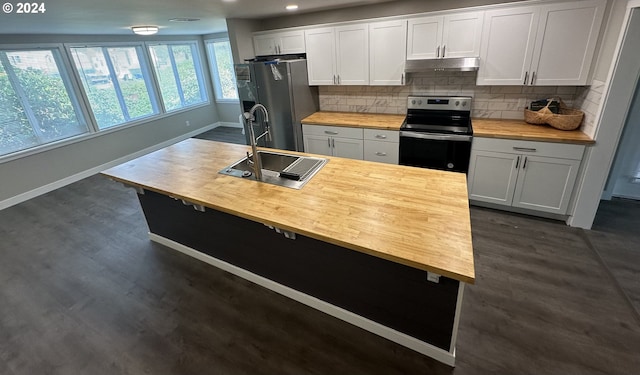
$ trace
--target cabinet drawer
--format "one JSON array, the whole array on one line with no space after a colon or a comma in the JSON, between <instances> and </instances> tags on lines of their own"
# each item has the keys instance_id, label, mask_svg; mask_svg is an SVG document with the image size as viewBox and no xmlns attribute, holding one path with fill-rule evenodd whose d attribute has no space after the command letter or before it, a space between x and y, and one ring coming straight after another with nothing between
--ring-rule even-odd
<instances>
[{"instance_id":1,"label":"cabinet drawer","mask_svg":"<svg viewBox=\"0 0 640 375\"><path fill-rule=\"evenodd\" d=\"M321 125L315 125L303 124L303 133L310 135L321 135L331 137L336 137L356 139L363 139L363 128L355 128L341 127Z\"/></svg>"},{"instance_id":2,"label":"cabinet drawer","mask_svg":"<svg viewBox=\"0 0 640 375\"><path fill-rule=\"evenodd\" d=\"M364 129L364 140L382 141L399 143L399 131L387 130Z\"/></svg>"},{"instance_id":3,"label":"cabinet drawer","mask_svg":"<svg viewBox=\"0 0 640 375\"><path fill-rule=\"evenodd\" d=\"M390 142L370 140L365 140L364 145L364 160L380 162L392 164L398 164L399 160L399 143Z\"/></svg>"},{"instance_id":4,"label":"cabinet drawer","mask_svg":"<svg viewBox=\"0 0 640 375\"><path fill-rule=\"evenodd\" d=\"M473 150L500 152L515 154L535 155L539 156L561 158L566 159L581 160L583 156L585 145L528 141L475 137L473 137Z\"/></svg>"}]
</instances>

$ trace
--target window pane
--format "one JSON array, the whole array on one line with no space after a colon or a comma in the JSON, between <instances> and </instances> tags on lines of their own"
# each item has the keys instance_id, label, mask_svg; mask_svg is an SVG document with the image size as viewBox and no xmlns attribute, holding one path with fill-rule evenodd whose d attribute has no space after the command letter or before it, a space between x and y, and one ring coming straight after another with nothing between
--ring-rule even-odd
<instances>
[{"instance_id":1,"label":"window pane","mask_svg":"<svg viewBox=\"0 0 640 375\"><path fill-rule=\"evenodd\" d=\"M84 133L88 130L83 121L77 116L75 108L59 69L56 57L60 57L55 50L38 50L36 51L18 51L0 52L2 63L0 74L0 107L3 111L0 115L0 154L5 154Z\"/></svg>"},{"instance_id":2,"label":"window pane","mask_svg":"<svg viewBox=\"0 0 640 375\"><path fill-rule=\"evenodd\" d=\"M164 100L166 111L172 111L187 106L204 102L206 99L203 88L202 76L199 65L196 62L196 49L194 44L182 44L178 45L155 45L150 47L150 52L153 60L153 64L159 82L161 94Z\"/></svg>"},{"instance_id":3,"label":"window pane","mask_svg":"<svg viewBox=\"0 0 640 375\"><path fill-rule=\"evenodd\" d=\"M127 47L123 48L109 48L108 53L115 71L125 104L131 120L153 114L154 112L149 94L149 89L141 68L139 63L137 51L135 47Z\"/></svg>"},{"instance_id":4,"label":"window pane","mask_svg":"<svg viewBox=\"0 0 640 375\"><path fill-rule=\"evenodd\" d=\"M99 128L104 129L158 113L153 103L148 75L141 68L137 47L120 47L114 48L92 47L71 48L74 61L77 68Z\"/></svg>"},{"instance_id":5,"label":"window pane","mask_svg":"<svg viewBox=\"0 0 640 375\"><path fill-rule=\"evenodd\" d=\"M72 52L73 58L98 125L102 129L123 123L125 119L118 102L116 91L111 83L111 79L102 48L96 47L94 48L72 48Z\"/></svg>"},{"instance_id":6,"label":"window pane","mask_svg":"<svg viewBox=\"0 0 640 375\"><path fill-rule=\"evenodd\" d=\"M0 155L2 155L32 147L38 144L38 140L27 118L23 107L17 95L12 87L7 74L1 63L0 65Z\"/></svg>"},{"instance_id":7,"label":"window pane","mask_svg":"<svg viewBox=\"0 0 640 375\"><path fill-rule=\"evenodd\" d=\"M231 49L229 41L216 41L209 44L212 57L212 68L214 79L214 83L218 99L232 100L238 98L234 72L233 67L233 62Z\"/></svg>"}]
</instances>

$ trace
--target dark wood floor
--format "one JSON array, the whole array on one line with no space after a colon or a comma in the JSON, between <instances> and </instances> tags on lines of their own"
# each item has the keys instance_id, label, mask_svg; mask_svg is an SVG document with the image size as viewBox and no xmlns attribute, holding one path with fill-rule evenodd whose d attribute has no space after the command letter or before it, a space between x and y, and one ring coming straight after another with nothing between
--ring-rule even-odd
<instances>
[{"instance_id":1,"label":"dark wood floor","mask_svg":"<svg viewBox=\"0 0 640 375\"><path fill-rule=\"evenodd\" d=\"M241 128L226 127L222 126L213 129L195 136L194 138L219 141L229 143L246 144L246 140L245 136L242 132Z\"/></svg>"},{"instance_id":2,"label":"dark wood floor","mask_svg":"<svg viewBox=\"0 0 640 375\"><path fill-rule=\"evenodd\" d=\"M148 240L146 225L134 192L100 176L94 176L0 212L0 374L331 374L640 374L640 321L630 302L636 300L639 265L638 226L624 218L638 218L638 204L618 200L605 204L592 232L567 227L562 223L480 208L471 208L477 284L466 287L457 345L457 365L454 370L426 357Z\"/></svg>"}]
</instances>

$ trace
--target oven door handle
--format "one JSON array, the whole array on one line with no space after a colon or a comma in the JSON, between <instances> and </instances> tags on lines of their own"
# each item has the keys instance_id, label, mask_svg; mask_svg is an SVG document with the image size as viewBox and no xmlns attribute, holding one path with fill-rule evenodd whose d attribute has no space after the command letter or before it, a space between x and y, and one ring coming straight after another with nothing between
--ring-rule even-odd
<instances>
[{"instance_id":1,"label":"oven door handle","mask_svg":"<svg viewBox=\"0 0 640 375\"><path fill-rule=\"evenodd\" d=\"M433 140L456 141L463 141L472 142L472 135L443 134L423 133L402 131L400 133L400 137L404 137L424 139Z\"/></svg>"}]
</instances>

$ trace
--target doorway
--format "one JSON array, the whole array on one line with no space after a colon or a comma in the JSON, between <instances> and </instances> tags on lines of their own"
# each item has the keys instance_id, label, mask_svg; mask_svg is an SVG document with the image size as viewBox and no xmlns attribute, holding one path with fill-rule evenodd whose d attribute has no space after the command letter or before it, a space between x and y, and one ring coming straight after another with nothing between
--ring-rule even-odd
<instances>
[{"instance_id":1,"label":"doorway","mask_svg":"<svg viewBox=\"0 0 640 375\"><path fill-rule=\"evenodd\" d=\"M608 200L612 197L627 198L636 200L640 200L640 147L637 146L640 144L640 84L637 84L634 95L620 140L614 161L613 166L609 175L603 198Z\"/></svg>"}]
</instances>

